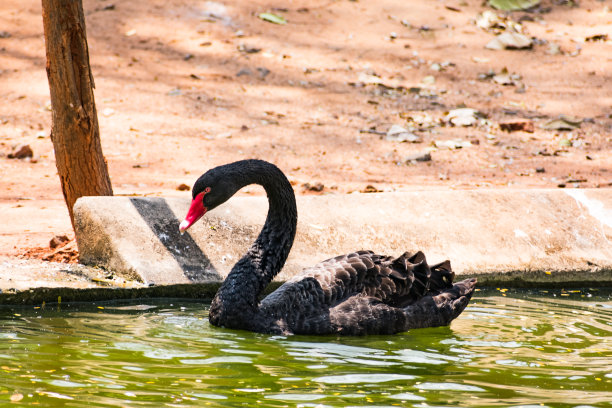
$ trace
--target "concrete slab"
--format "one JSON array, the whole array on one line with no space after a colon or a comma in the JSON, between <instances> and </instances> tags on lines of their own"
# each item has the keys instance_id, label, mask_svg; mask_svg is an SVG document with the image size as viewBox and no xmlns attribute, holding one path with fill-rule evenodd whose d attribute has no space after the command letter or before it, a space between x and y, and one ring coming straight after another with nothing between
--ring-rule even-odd
<instances>
[{"instance_id":1,"label":"concrete slab","mask_svg":"<svg viewBox=\"0 0 612 408\"><path fill-rule=\"evenodd\" d=\"M489 276L489 282L519 281L541 283L556 281L597 286L612 286L612 189L558 190L500 190L440 191L312 196L298 197L299 220L296 240L286 266L276 280L285 280L310 265L327 258L359 249L370 249L390 255L398 255L406 251L424 250L430 263L450 259L457 274ZM127 278L160 285L221 281L255 238L265 220L267 201L265 197L236 197L209 213L183 236L178 234L178 225L190 205L188 199L124 197L85 197L78 200L74 208L77 240L82 263L103 266Z\"/></svg>"},{"instance_id":2,"label":"concrete slab","mask_svg":"<svg viewBox=\"0 0 612 408\"><path fill-rule=\"evenodd\" d=\"M193 284L181 284L158 286L149 286L136 281L127 280L102 269L78 264L69 264L53 262L45 262L38 260L0 257L0 305L35 305L35 307L66 303L100 301L113 301L121 299L164 298L191 298L205 302L210 301L219 287L219 283Z\"/></svg>"}]
</instances>

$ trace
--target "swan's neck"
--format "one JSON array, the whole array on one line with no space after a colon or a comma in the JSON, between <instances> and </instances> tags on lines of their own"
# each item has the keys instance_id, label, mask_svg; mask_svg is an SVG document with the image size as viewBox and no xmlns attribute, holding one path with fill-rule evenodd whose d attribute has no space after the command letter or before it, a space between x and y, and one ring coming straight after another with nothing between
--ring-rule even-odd
<instances>
[{"instance_id":1,"label":"swan's neck","mask_svg":"<svg viewBox=\"0 0 612 408\"><path fill-rule=\"evenodd\" d=\"M238 189L249 184L259 184L263 186L268 196L269 208L265 223L258 237L246 253L234 266L220 288L212 302L209 317L213 324L229 327L245 328L256 321L260 293L281 270L288 256L294 240L297 222L297 211L294 193L289 181L277 167L264 162L255 161L247 171L240 173Z\"/></svg>"}]
</instances>

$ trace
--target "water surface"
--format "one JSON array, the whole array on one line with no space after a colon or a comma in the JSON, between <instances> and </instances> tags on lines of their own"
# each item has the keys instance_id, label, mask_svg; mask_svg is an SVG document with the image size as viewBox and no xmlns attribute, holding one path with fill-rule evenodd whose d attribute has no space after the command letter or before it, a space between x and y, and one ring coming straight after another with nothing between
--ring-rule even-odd
<instances>
[{"instance_id":1,"label":"water surface","mask_svg":"<svg viewBox=\"0 0 612 408\"><path fill-rule=\"evenodd\" d=\"M612 297L603 290L514 292L501 289L478 293L464 313L448 327L414 330L400 335L347 338L331 336L269 336L212 327L207 321L208 305L188 301L145 300L135 303L108 303L10 308L0 308L0 406L11 404L72 407L109 406L140 407L234 406L305 407L389 406L426 407L436 406L453 407L612 407Z\"/></svg>"}]
</instances>

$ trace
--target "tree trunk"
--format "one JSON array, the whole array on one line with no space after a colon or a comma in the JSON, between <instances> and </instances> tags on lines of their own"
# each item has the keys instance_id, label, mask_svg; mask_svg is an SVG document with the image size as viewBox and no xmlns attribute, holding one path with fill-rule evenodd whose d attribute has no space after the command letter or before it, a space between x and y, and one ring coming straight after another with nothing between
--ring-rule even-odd
<instances>
[{"instance_id":1,"label":"tree trunk","mask_svg":"<svg viewBox=\"0 0 612 408\"><path fill-rule=\"evenodd\" d=\"M82 0L42 0L43 20L47 62L46 67L50 89L52 112L52 126L51 137L54 148L57 167L63 193L74 228L73 205L80 196L113 195L107 164L102 152L97 116L93 92L94 82L90 67Z\"/></svg>"}]
</instances>

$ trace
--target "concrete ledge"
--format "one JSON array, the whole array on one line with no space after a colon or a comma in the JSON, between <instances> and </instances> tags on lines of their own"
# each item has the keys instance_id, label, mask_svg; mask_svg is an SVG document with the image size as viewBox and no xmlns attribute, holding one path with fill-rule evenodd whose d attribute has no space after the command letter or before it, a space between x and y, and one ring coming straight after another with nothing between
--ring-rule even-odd
<instances>
[{"instance_id":1,"label":"concrete ledge","mask_svg":"<svg viewBox=\"0 0 612 408\"><path fill-rule=\"evenodd\" d=\"M454 270L461 275L497 276L500 282L530 277L531 281L587 282L596 286L612 285L612 189L558 190L507 190L433 191L394 193L313 196L298 197L299 222L296 241L286 266L277 279L283 281L320 260L359 249L371 249L384 254L398 255L406 251L423 250L431 263L451 258ZM141 198L134 197L83 197L75 204L76 234L82 262L107 268L127 278L158 285L216 282L221 281L255 238L265 220L267 201L265 197L235 197L207 215L183 236L178 234L178 225L190 205L188 199Z\"/></svg>"}]
</instances>

